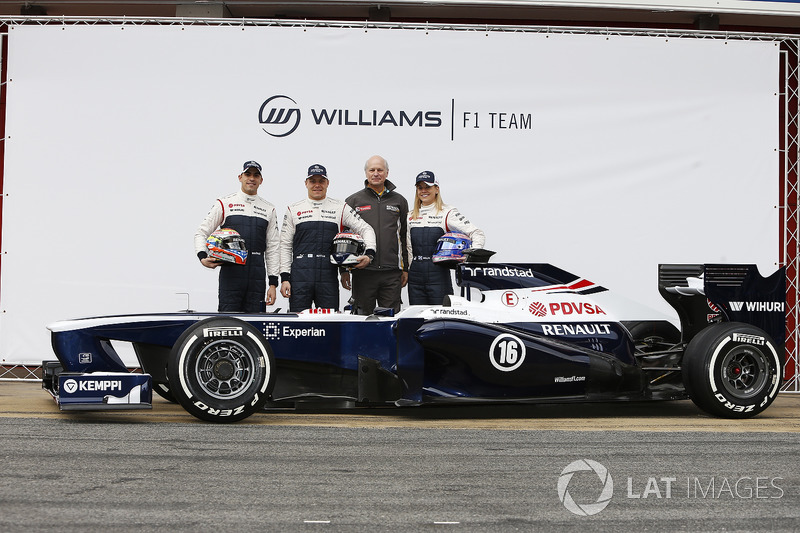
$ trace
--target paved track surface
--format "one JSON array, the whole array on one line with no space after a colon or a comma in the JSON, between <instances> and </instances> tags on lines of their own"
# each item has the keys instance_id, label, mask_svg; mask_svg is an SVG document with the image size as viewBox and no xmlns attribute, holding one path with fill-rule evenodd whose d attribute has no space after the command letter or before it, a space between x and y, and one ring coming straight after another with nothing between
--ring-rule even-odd
<instances>
[{"instance_id":1,"label":"paved track surface","mask_svg":"<svg viewBox=\"0 0 800 533\"><path fill-rule=\"evenodd\" d=\"M689 402L505 407L426 408L328 412L267 412L230 426L199 422L176 406L157 399L151 412L60 413L50 397L34 383L0 383L0 451L4 461L0 476L0 531L120 531L581 531L800 531L800 396L782 395L763 415L747 421L721 420L704 415Z\"/></svg>"}]
</instances>

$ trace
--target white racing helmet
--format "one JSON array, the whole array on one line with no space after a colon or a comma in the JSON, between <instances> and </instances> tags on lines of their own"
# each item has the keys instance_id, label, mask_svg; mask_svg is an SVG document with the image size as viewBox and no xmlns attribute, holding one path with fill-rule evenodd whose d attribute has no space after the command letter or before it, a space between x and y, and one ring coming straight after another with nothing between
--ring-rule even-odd
<instances>
[{"instance_id":1,"label":"white racing helmet","mask_svg":"<svg viewBox=\"0 0 800 533\"><path fill-rule=\"evenodd\" d=\"M339 266L346 267L358 263L358 257L362 256L366 250L366 245L362 237L358 233L344 232L336 234L330 246L330 259L331 263Z\"/></svg>"}]
</instances>

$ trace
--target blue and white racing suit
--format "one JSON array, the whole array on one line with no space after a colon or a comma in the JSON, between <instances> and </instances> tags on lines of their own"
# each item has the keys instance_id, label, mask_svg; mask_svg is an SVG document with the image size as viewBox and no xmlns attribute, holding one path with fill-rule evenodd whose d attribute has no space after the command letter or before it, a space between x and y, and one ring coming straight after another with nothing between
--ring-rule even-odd
<instances>
[{"instance_id":1,"label":"blue and white racing suit","mask_svg":"<svg viewBox=\"0 0 800 533\"><path fill-rule=\"evenodd\" d=\"M317 201L306 198L289 206L283 221L280 238L281 280L291 282L290 311L297 312L313 307L339 309L339 297L338 267L330 262L330 246L336 234L346 227L362 236L366 245L366 254L374 256L376 248L376 241L373 229L353 209L343 201L329 198Z\"/></svg>"},{"instance_id":2,"label":"blue and white racing suit","mask_svg":"<svg viewBox=\"0 0 800 533\"><path fill-rule=\"evenodd\" d=\"M407 239L409 262L408 292L410 305L442 305L444 296L453 294L453 287L451 277L451 268L432 262L432 257L436 251L439 238L446 233L456 232L468 235L472 241L472 248L484 248L485 234L467 219L454 207L445 204L437 213L435 203L428 206L420 206L419 218L413 218L413 212L409 212L407 227L408 234Z\"/></svg>"},{"instance_id":3,"label":"blue and white racing suit","mask_svg":"<svg viewBox=\"0 0 800 533\"><path fill-rule=\"evenodd\" d=\"M207 257L206 239L213 231L223 227L237 231L244 240L248 255L246 265L222 264L219 273L219 312L234 313L250 313L263 312L266 292L267 276L271 285L278 286L279 258L279 234L276 210L273 205L257 195L248 195L241 191L218 199L198 228L194 238L195 250L199 258Z\"/></svg>"}]
</instances>

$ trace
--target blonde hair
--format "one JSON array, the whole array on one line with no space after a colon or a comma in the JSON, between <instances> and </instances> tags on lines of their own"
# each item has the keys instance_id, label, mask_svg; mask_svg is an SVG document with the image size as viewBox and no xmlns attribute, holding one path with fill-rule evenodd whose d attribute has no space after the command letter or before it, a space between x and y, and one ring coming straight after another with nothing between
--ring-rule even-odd
<instances>
[{"instance_id":1,"label":"blonde hair","mask_svg":"<svg viewBox=\"0 0 800 533\"><path fill-rule=\"evenodd\" d=\"M436 210L436 215L443 210L443 206L444 204L441 195L440 190L438 185L431 186L436 188L436 197L434 203ZM417 194L415 193L414 209L413 210L410 218L415 219L420 217L419 213L421 205L421 200Z\"/></svg>"}]
</instances>

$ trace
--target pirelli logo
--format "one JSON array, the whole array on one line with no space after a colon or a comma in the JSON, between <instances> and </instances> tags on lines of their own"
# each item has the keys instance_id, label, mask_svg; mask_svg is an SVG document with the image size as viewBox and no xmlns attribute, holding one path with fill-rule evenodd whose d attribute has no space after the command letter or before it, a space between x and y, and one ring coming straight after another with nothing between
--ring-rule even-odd
<instances>
[{"instance_id":1,"label":"pirelli logo","mask_svg":"<svg viewBox=\"0 0 800 533\"><path fill-rule=\"evenodd\" d=\"M766 344L766 339L762 336L747 334L733 333L732 337L732 341L737 342L763 346Z\"/></svg>"},{"instance_id":2,"label":"pirelli logo","mask_svg":"<svg viewBox=\"0 0 800 533\"><path fill-rule=\"evenodd\" d=\"M232 326L230 327L223 327L203 328L203 337L210 338L235 337L240 337L244 335L243 328L239 327Z\"/></svg>"}]
</instances>

